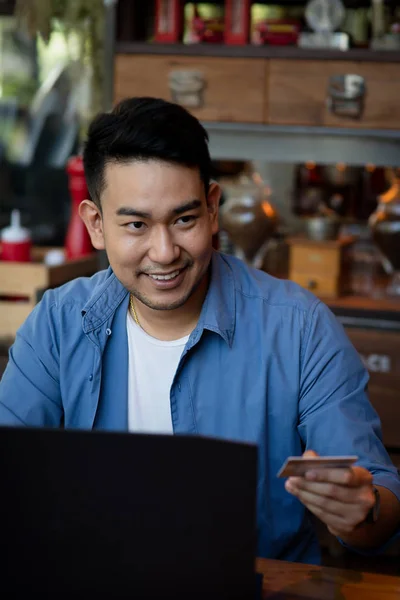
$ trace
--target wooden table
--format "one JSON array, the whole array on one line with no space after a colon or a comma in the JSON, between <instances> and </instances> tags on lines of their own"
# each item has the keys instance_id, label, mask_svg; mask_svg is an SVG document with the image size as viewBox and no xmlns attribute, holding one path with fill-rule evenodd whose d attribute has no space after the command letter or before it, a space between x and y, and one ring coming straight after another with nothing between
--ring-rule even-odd
<instances>
[{"instance_id":1,"label":"wooden table","mask_svg":"<svg viewBox=\"0 0 400 600\"><path fill-rule=\"evenodd\" d=\"M384 600L400 600L400 565L399 569L399 577L360 572L351 570L300 564L274 560L258 559L256 565L257 571L263 574L263 599L286 600Z\"/></svg>"}]
</instances>

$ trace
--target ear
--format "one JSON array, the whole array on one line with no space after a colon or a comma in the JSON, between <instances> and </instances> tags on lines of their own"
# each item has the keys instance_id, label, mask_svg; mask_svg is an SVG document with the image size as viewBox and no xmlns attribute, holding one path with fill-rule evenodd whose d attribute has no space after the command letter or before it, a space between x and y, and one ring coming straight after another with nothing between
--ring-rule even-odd
<instances>
[{"instance_id":1,"label":"ear","mask_svg":"<svg viewBox=\"0 0 400 600\"><path fill-rule=\"evenodd\" d=\"M211 182L209 188L207 198L207 205L211 223L212 231L213 236L218 232L219 226L218 216L219 214L219 204L221 196L221 189L217 182Z\"/></svg>"},{"instance_id":2,"label":"ear","mask_svg":"<svg viewBox=\"0 0 400 600\"><path fill-rule=\"evenodd\" d=\"M79 214L82 220L85 224L91 239L92 244L95 249L100 250L105 249L105 244L103 224L102 214L100 208L93 202L89 200L83 200L79 206Z\"/></svg>"}]
</instances>

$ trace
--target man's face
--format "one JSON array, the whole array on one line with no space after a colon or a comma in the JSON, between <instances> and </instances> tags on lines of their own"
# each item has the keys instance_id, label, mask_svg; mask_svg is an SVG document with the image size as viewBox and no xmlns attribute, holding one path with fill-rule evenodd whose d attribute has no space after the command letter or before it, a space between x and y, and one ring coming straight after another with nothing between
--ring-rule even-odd
<instances>
[{"instance_id":1,"label":"man's face","mask_svg":"<svg viewBox=\"0 0 400 600\"><path fill-rule=\"evenodd\" d=\"M96 217L97 229L95 233L88 227L94 246L99 249L105 248L113 271L122 284L139 300L151 309L167 310L181 307L204 280L212 254L212 236L218 231L218 206L220 193L217 185L212 183L207 199L205 195L204 185L197 169L154 160L146 162L133 161L128 164L108 164L105 172L106 186L101 198L102 214Z\"/></svg>"}]
</instances>

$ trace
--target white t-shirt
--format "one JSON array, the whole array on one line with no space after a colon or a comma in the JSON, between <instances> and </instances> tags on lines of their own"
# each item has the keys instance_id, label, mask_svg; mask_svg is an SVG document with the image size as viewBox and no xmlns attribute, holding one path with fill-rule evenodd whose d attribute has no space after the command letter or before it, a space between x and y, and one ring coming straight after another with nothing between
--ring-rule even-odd
<instances>
[{"instance_id":1,"label":"white t-shirt","mask_svg":"<svg viewBox=\"0 0 400 600\"><path fill-rule=\"evenodd\" d=\"M128 428L132 432L171 434L173 432L170 402L170 389L183 351L189 336L173 341L162 341L150 336L139 326L135 322L128 310L127 317L128 351L129 357L128 396Z\"/></svg>"}]
</instances>

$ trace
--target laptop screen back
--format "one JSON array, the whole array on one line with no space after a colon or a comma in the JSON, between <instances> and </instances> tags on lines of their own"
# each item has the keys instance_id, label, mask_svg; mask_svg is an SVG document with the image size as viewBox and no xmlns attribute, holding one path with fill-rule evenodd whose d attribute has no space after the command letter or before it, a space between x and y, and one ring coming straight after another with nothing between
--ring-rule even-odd
<instances>
[{"instance_id":1,"label":"laptop screen back","mask_svg":"<svg viewBox=\"0 0 400 600\"><path fill-rule=\"evenodd\" d=\"M120 598L233 599L252 598L256 541L255 523L257 450L254 446L198 437L145 435L117 433L8 428L0 428L0 531L3 553L0 576L0 589L12 591L14 597L29 597L36 592L41 598L84 597Z\"/></svg>"}]
</instances>

